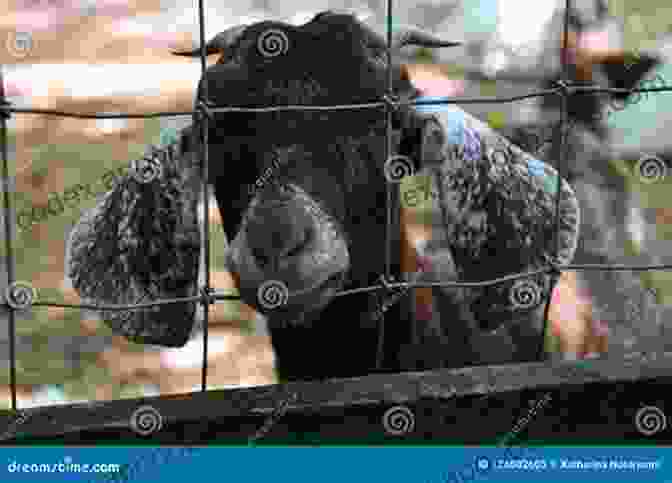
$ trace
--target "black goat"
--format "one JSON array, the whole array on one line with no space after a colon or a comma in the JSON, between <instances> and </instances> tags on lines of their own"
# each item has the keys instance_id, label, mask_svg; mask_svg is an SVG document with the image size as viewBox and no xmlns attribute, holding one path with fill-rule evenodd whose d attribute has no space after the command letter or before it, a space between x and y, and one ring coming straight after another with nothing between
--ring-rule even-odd
<instances>
[{"instance_id":1,"label":"black goat","mask_svg":"<svg viewBox=\"0 0 672 483\"><path fill-rule=\"evenodd\" d=\"M384 247L388 206L387 183L395 168L385 161L386 121L383 108L250 113L215 113L208 132L210 175L230 246L227 260L244 301L267 316L277 367L282 379L312 379L366 375L375 369L380 330L371 315L379 310L380 297L365 292L335 298L337 291L377 284L385 266ZM430 255L441 269L427 276L444 280L474 281L537 268L551 261L566 263L572 258L578 232L578 209L571 189L556 173L456 107L444 109L437 115L401 106L394 114L395 150L415 161L407 170L424 170L437 176L441 193L443 248ZM387 76L386 48L383 38L349 14L322 12L300 27L269 21L233 28L216 36L207 46L207 54L224 54L206 72L199 85L213 105L251 108L284 105L331 105L376 102L386 96ZM542 339L542 301L553 287L553 276L537 275L534 282L502 284L478 289L439 289L445 321L439 343L438 365L451 366L536 359ZM171 223L161 226L159 210L171 205L180 214L193 204L193 195L185 196L186 202L170 201L171 192L159 193L166 176L176 176L173 161L156 180L141 186L131 179L122 182L108 199L140 199L136 205L126 204L128 210L140 211L143 201L158 207L127 231L136 246L147 247L141 273L129 273L139 287L163 282L160 289L143 292L150 300L167 294L195 294L195 271L185 265L198 257L178 257L181 248L193 254L195 235L193 216L172 216ZM90 299L119 300L101 288L91 289L94 280L110 274L93 267L92 253L108 268L117 249L103 247L101 231L117 230L116 224L128 225L129 216L101 221L97 228L75 230L72 273L76 288ZM178 346L186 342L185 314L165 306L153 311L143 310L140 316L120 315L112 328L140 341ZM409 343L413 323L388 317L382 363L387 371L410 369L399 358L400 347ZM412 44L435 47L456 45L415 30L395 34L393 49ZM506 351L494 357L477 344L480 333L496 331L504 324ZM399 65L392 68L396 96L407 99L417 95ZM554 249L555 187L561 190L560 254L556 259ZM184 136L182 153L195 153L200 136ZM171 256L172 266L161 267L161 245ZM193 178L185 173L177 182L187 187ZM192 234L180 243L175 239L185 230ZM198 56L198 50L179 54Z\"/></svg>"}]
</instances>

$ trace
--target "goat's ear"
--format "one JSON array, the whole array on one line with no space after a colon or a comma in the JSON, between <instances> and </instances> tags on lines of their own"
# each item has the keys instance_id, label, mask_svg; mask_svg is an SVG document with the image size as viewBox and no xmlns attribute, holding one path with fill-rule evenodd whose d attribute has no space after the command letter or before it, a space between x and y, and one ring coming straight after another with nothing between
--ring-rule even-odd
<instances>
[{"instance_id":1,"label":"goat's ear","mask_svg":"<svg viewBox=\"0 0 672 483\"><path fill-rule=\"evenodd\" d=\"M433 116L425 119L420 130L419 159L421 163L426 164L441 163L445 157L446 137L443 126Z\"/></svg>"},{"instance_id":2,"label":"goat's ear","mask_svg":"<svg viewBox=\"0 0 672 483\"><path fill-rule=\"evenodd\" d=\"M444 130L440 123L433 116L421 115L411 112L406 119L402 123L398 145L398 153L411 159L414 164L414 172L417 173L425 166L442 162L445 156L445 150L446 138Z\"/></svg>"},{"instance_id":3,"label":"goat's ear","mask_svg":"<svg viewBox=\"0 0 672 483\"><path fill-rule=\"evenodd\" d=\"M412 159L416 173L425 165L441 162L444 158L444 152L446 140L444 129L432 114L418 112L417 108L411 107L402 111L399 146L399 153ZM424 97L421 90L416 88L412 80L412 73L407 65L401 64L400 81L406 88L405 94L409 100L416 100Z\"/></svg>"}]
</instances>

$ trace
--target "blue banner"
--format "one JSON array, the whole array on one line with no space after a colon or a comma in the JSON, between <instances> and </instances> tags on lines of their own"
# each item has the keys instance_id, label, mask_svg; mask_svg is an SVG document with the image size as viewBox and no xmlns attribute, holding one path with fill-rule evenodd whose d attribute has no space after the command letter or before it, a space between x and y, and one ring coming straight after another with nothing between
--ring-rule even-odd
<instances>
[{"instance_id":1,"label":"blue banner","mask_svg":"<svg viewBox=\"0 0 672 483\"><path fill-rule=\"evenodd\" d=\"M551 448L529 447L444 447L205 447L201 448L157 447L72 447L2 447L1 452L0 482L188 482L201 477L202 481L253 482L286 481L312 483L342 483L348 481L418 483L525 482L624 482L629 481L663 482L672 480L672 449L656 447L557 447ZM667 465L665 455L671 458Z\"/></svg>"}]
</instances>

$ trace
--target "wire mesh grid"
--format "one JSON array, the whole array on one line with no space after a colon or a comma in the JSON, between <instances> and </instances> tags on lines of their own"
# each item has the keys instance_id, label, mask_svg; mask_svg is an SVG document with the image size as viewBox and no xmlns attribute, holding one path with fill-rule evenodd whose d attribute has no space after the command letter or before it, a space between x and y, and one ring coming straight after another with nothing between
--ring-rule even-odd
<instances>
[{"instance_id":1,"label":"wire mesh grid","mask_svg":"<svg viewBox=\"0 0 672 483\"><path fill-rule=\"evenodd\" d=\"M556 191L560 192L562 173L561 168L566 162L567 153L568 97L575 92L630 93L672 91L672 86L626 89L576 85L570 83L566 55L561 56L562 80L556 82L557 87L512 97L484 97L403 101L396 99L393 90L392 51L393 1L387 0L387 85L386 94L379 102L326 106L305 106L293 105L258 108L243 108L210 105L207 100L207 82L198 93L194 110L186 112L160 112L141 114L80 114L48 109L15 108L5 99L4 84L0 68L0 146L2 161L4 228L8 285L4 297L8 313L11 401L12 410L17 411L16 350L16 318L17 304L12 302L18 295L11 290L25 288L16 286L13 246L15 227L11 220L10 181L8 163L7 122L12 113L46 115L84 119L145 118L170 117L193 115L194 123L201 127L203 142L200 149L201 187L201 198L205 204L205 212L209 213L210 197L208 193L208 126L214 112L247 112L258 113L309 110L345 110L368 109L386 107L386 134L385 157L389 160L394 150L392 120L393 110L400 106L470 103L503 103L550 95L560 95L562 102L560 129L559 158L555 167L558 173ZM640 271L672 269L672 265L658 265L636 266L597 264L556 264L549 258L546 268L477 282L387 282L390 278L392 249L391 244L394 212L393 208L396 184L387 182L387 194L385 251L385 274L380 284L340 291L337 296L394 288L449 287L484 287L544 273L559 275L562 271L599 270ZM215 294L211 286L210 257L210 243L208 219L199 220L203 243L205 280L198 296L159 300L148 303L125 305L66 304L44 301L33 301L29 296L24 306L45 306L65 308L114 311L137 310L162 305L199 301L203 306L203 354L201 372L201 391L207 391L209 305L218 300L240 300L239 296ZM201 73L207 69L204 24L204 0L198 0L198 8ZM565 0L562 53L567 53L570 16L572 0ZM556 259L560 249L559 228L560 196L555 197L555 241ZM381 314L379 322L379 337L376 360L379 367L382 356L385 314ZM545 304L543 325L547 325L551 298L549 293ZM543 354L543 342L538 350Z\"/></svg>"}]
</instances>

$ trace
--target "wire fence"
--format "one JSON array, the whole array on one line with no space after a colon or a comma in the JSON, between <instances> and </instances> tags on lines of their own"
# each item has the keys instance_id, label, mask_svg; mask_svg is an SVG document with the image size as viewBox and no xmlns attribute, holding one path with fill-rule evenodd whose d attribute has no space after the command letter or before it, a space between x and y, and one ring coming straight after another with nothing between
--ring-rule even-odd
<instances>
[{"instance_id":1,"label":"wire fence","mask_svg":"<svg viewBox=\"0 0 672 483\"><path fill-rule=\"evenodd\" d=\"M203 89L198 93L194 110L186 112L160 112L140 114L82 114L46 109L13 108L6 100L2 72L0 68L0 147L2 159L3 199L6 259L8 284L5 294L5 305L8 311L11 401L12 410L17 411L16 311L36 306L112 311L137 310L156 306L189 302L200 302L203 306L203 349L201 391L207 391L209 305L218 300L240 300L239 296L216 294L211 286L209 229L207 217L199 221L203 243L205 280L198 296L160 300L148 303L124 305L67 304L35 300L34 290L25 283L15 281L15 262L12 242L16 228L11 220L10 181L8 164L7 121L13 114L32 114L87 119L106 119L123 118L130 119L170 117L192 115L195 124L201 128L203 142L200 149L201 193L206 213L210 212L210 197L208 191L208 127L214 113L260 113L290 111L348 110L386 108L386 137L385 155L388 160L394 152L392 118L394 110L402 106L414 106L471 103L503 103L550 95L560 95L562 100L562 116L559 127L561 131L559 157L556 167L558 173L556 193L560 193L563 174L560 168L566 164L567 151L568 97L577 92L631 93L672 91L672 87L657 87L628 89L573 85L570 81L566 54L561 56L562 80L557 81L557 87L512 97L489 97L404 101L395 99L393 88L392 52L393 7L392 0L387 0L387 94L378 102L346 105L320 106L291 105L260 108L242 108L211 105L207 100L207 83L203 83ZM340 291L336 296L396 288L447 287L455 288L484 287L544 273L560 275L562 271L605 270L629 271L672 270L672 265L658 265L636 266L597 264L555 264L549 256L547 267L530 272L513 274L494 279L475 282L390 282L392 248L393 198L397 183L387 182L387 200L385 254L385 274L380 284ZM201 70L203 75L207 68L206 59L203 0L198 0L198 8ZM555 196L555 241L556 259L560 249L559 226L560 195ZM567 51L569 23L572 1L566 0L565 5L563 53ZM377 362L381 361L384 332L384 314L380 314ZM543 325L547 324L551 298L549 293L545 304ZM540 357L543 351L543 343L540 343Z\"/></svg>"}]
</instances>

